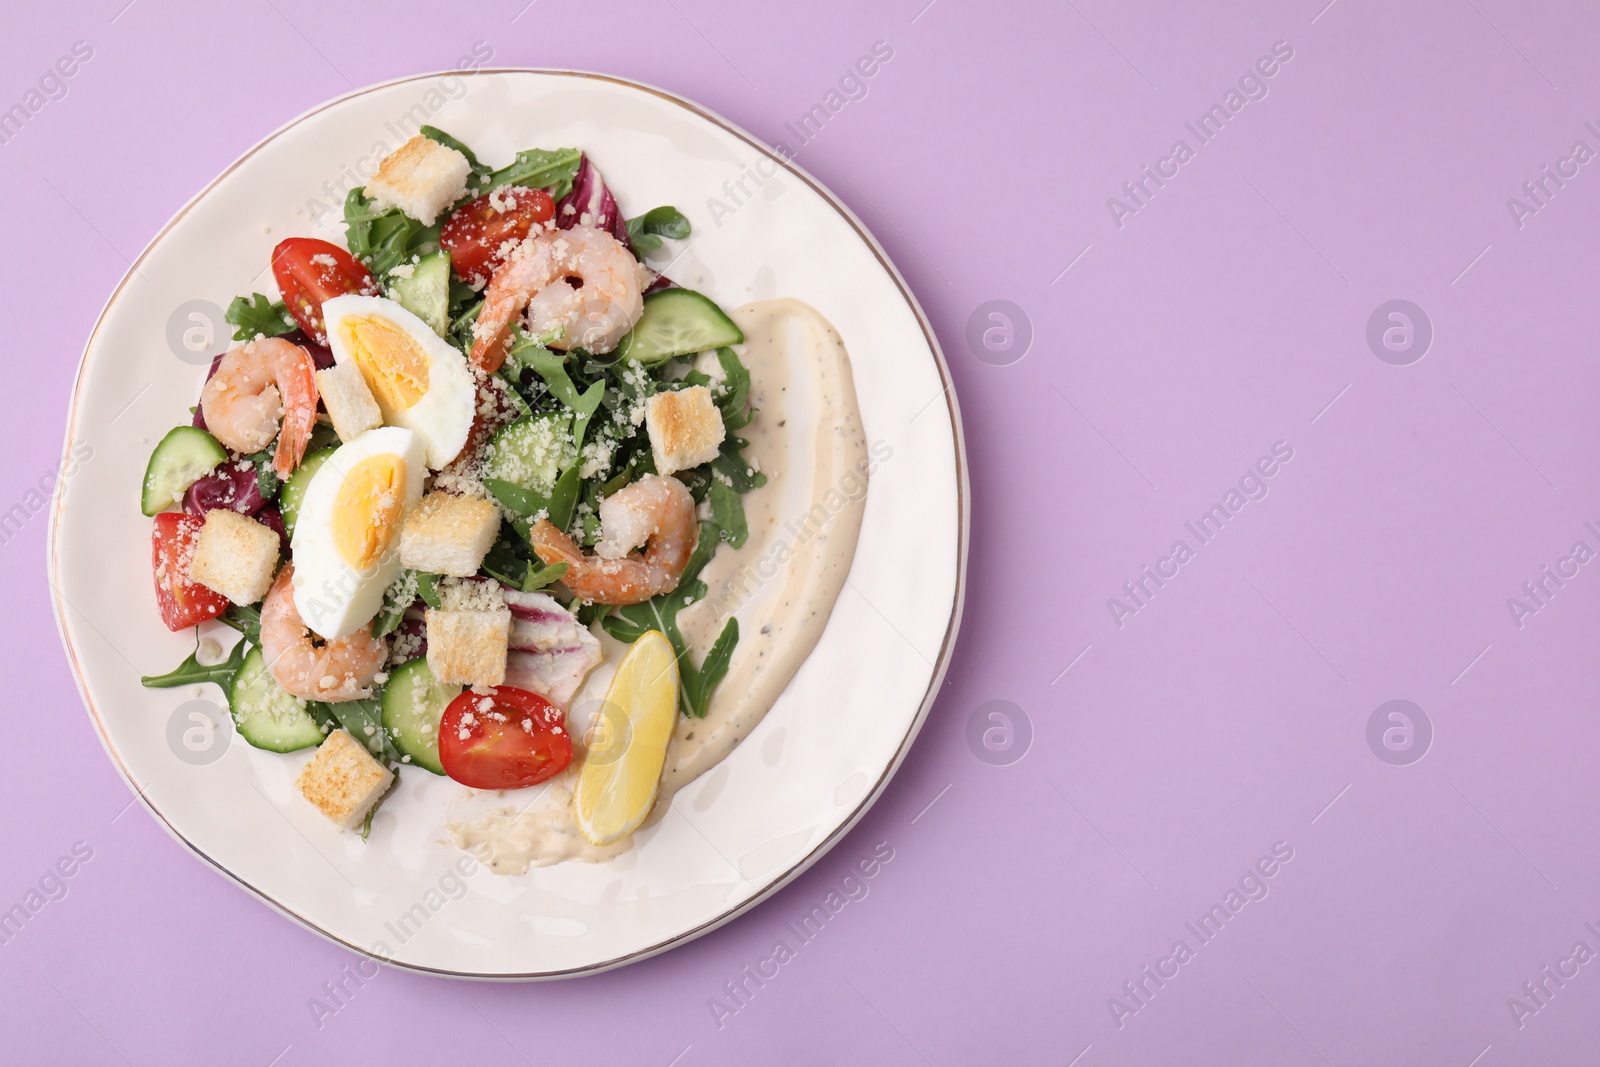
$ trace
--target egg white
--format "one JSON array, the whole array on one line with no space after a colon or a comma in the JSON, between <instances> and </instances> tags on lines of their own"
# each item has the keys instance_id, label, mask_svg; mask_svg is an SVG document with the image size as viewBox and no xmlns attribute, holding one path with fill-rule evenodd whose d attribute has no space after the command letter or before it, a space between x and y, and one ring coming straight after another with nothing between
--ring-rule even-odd
<instances>
[{"instance_id":1,"label":"egg white","mask_svg":"<svg viewBox=\"0 0 1600 1067\"><path fill-rule=\"evenodd\" d=\"M294 569L292 584L295 606L308 627L326 640L346 636L370 621L381 607L385 591L400 572L398 525L422 495L426 469L424 445L419 435L402 427L381 427L367 432L339 447L313 475L300 506L291 545ZM333 526L335 500L346 477L362 460L387 453L400 457L405 469L404 503L386 552L377 563L363 571L347 565L334 541Z\"/></svg>"},{"instance_id":2,"label":"egg white","mask_svg":"<svg viewBox=\"0 0 1600 1067\"><path fill-rule=\"evenodd\" d=\"M349 317L385 319L403 331L423 353L429 364L429 388L414 405L385 421L417 432L425 445L428 467L439 470L457 457L465 444L473 420L477 399L476 387L465 357L459 350L436 334L424 321L394 301L386 298L351 294L332 298L322 305L329 345L337 363L354 362L340 324Z\"/></svg>"}]
</instances>

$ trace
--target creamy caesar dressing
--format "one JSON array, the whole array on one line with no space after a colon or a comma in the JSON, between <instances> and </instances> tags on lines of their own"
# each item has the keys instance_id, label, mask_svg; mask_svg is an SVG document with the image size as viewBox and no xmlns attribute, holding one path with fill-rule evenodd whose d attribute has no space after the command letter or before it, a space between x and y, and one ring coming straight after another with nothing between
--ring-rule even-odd
<instances>
[{"instance_id":1,"label":"creamy caesar dressing","mask_svg":"<svg viewBox=\"0 0 1600 1067\"><path fill-rule=\"evenodd\" d=\"M798 300L782 299L749 303L730 315L747 336L742 358L752 378L750 400L758 414L738 433L751 443L744 454L752 468L766 474L767 483L742 497L750 536L738 550L723 544L702 572L708 595L679 614L677 623L698 663L731 616L739 618L740 638L727 675L715 691L704 719L678 718L651 823L662 817L674 793L725 758L760 722L818 642L850 568L862 519L870 462L847 353L836 331L818 312ZM500 804L446 825L452 839L496 873L513 874L569 859L593 862L610 859L631 847L631 838L600 849L578 833L571 801L576 772L572 769L525 810ZM575 739L584 736L587 715L603 695L612 671L602 669L591 677L577 697L568 723ZM628 647L600 632L607 664L614 666Z\"/></svg>"},{"instance_id":2,"label":"creamy caesar dressing","mask_svg":"<svg viewBox=\"0 0 1600 1067\"><path fill-rule=\"evenodd\" d=\"M751 444L745 454L769 481L743 497L750 538L737 550L724 545L701 572L709 594L680 613L678 623L697 661L709 649L730 614L740 617L740 640L726 677L715 691L704 719L679 718L663 781L664 799L725 758L764 716L818 642L851 566L865 504L869 459L847 352L835 329L812 308L794 299L749 303L731 314L748 340L744 358L752 376L751 401L759 413L741 433Z\"/></svg>"},{"instance_id":3,"label":"creamy caesar dressing","mask_svg":"<svg viewBox=\"0 0 1600 1067\"><path fill-rule=\"evenodd\" d=\"M524 809L501 802L446 826L454 845L471 853L494 874L522 874L531 866L544 866L570 859L597 862L619 855L631 848L631 838L603 848L589 843L577 828L571 794L576 785L576 770L571 769L557 777Z\"/></svg>"}]
</instances>

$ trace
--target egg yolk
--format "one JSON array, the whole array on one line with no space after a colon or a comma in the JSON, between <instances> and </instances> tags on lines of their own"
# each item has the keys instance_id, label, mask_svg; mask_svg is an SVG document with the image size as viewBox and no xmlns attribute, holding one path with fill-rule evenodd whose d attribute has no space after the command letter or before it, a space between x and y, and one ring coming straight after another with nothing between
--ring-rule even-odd
<instances>
[{"instance_id":1,"label":"egg yolk","mask_svg":"<svg viewBox=\"0 0 1600 1067\"><path fill-rule=\"evenodd\" d=\"M395 454L381 454L368 457L356 464L342 482L335 499L332 517L332 535L337 551L352 569L365 570L380 560L388 550L396 535L405 497L407 472L403 460Z\"/></svg>"},{"instance_id":2,"label":"egg yolk","mask_svg":"<svg viewBox=\"0 0 1600 1067\"><path fill-rule=\"evenodd\" d=\"M346 345L371 390L386 420L410 408L429 390L429 359L413 337L390 320L376 316L350 318L340 324Z\"/></svg>"}]
</instances>

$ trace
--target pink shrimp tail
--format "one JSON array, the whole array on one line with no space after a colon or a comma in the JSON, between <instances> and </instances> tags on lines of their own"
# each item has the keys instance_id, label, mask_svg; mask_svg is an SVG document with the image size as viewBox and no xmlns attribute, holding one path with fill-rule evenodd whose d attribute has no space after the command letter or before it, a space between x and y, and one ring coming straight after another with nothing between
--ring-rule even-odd
<instances>
[{"instance_id":1,"label":"pink shrimp tail","mask_svg":"<svg viewBox=\"0 0 1600 1067\"><path fill-rule=\"evenodd\" d=\"M298 466L306 451L315 425L318 400L313 357L302 346L293 346L295 355L284 355L277 377L278 384L283 393L284 414L274 458L274 470L280 478L287 478Z\"/></svg>"},{"instance_id":2,"label":"pink shrimp tail","mask_svg":"<svg viewBox=\"0 0 1600 1067\"><path fill-rule=\"evenodd\" d=\"M624 605L639 603L676 588L696 545L699 531L693 517L694 502L686 486L671 476L650 476L616 493L632 495L631 505L650 509L649 547L642 555L632 554L615 559L588 555L566 534L547 519L539 519L529 531L529 541L540 561L549 566L563 561L569 568L561 580L579 599L593 603Z\"/></svg>"},{"instance_id":3,"label":"pink shrimp tail","mask_svg":"<svg viewBox=\"0 0 1600 1067\"><path fill-rule=\"evenodd\" d=\"M292 562L284 566L263 602L260 614L260 647L270 673L286 692L303 699L339 702L371 696L371 684L389 652L386 640L373 636L368 628L361 627L347 636L320 642L314 640L294 601Z\"/></svg>"},{"instance_id":4,"label":"pink shrimp tail","mask_svg":"<svg viewBox=\"0 0 1600 1067\"><path fill-rule=\"evenodd\" d=\"M503 363L512 339L511 327L518 315L525 309L532 294L552 280L556 267L552 257L550 239L537 234L525 239L495 272L485 290L485 302L473 326L474 342L469 358L472 365L487 374L495 372Z\"/></svg>"},{"instance_id":5,"label":"pink shrimp tail","mask_svg":"<svg viewBox=\"0 0 1600 1067\"><path fill-rule=\"evenodd\" d=\"M486 374L493 374L503 363L512 337L510 325L527 304L532 286L532 265L524 252L500 267L493 276L485 292L485 303L473 325L474 343L469 357L472 365Z\"/></svg>"}]
</instances>

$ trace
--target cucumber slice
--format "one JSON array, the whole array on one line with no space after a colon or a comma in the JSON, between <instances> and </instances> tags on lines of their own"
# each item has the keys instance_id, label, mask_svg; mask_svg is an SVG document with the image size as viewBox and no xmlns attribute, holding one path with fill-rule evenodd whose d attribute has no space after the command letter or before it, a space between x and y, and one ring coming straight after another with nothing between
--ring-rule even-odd
<instances>
[{"instance_id":1,"label":"cucumber slice","mask_svg":"<svg viewBox=\"0 0 1600 1067\"><path fill-rule=\"evenodd\" d=\"M326 448L306 455L282 488L279 503L287 534L292 537L299 508L312 478L320 466L335 452L337 448Z\"/></svg>"},{"instance_id":2,"label":"cucumber slice","mask_svg":"<svg viewBox=\"0 0 1600 1067\"><path fill-rule=\"evenodd\" d=\"M622 340L617 352L621 358L652 364L676 356L688 355L744 342L745 338L738 326L711 300L698 292L681 288L668 288L645 297L643 313L633 328Z\"/></svg>"},{"instance_id":3,"label":"cucumber slice","mask_svg":"<svg viewBox=\"0 0 1600 1067\"><path fill-rule=\"evenodd\" d=\"M561 472L572 464L577 457L572 435L570 416L551 412L529 416L518 420L501 430L490 442L484 465L484 476L512 483L548 499Z\"/></svg>"},{"instance_id":4,"label":"cucumber slice","mask_svg":"<svg viewBox=\"0 0 1600 1067\"><path fill-rule=\"evenodd\" d=\"M170 431L158 444L151 455L143 481L142 510L144 515L152 516L175 507L192 484L227 459L227 452L207 431L191 426L179 426Z\"/></svg>"},{"instance_id":5,"label":"cucumber slice","mask_svg":"<svg viewBox=\"0 0 1600 1067\"><path fill-rule=\"evenodd\" d=\"M445 709L462 691L462 686L439 682L429 668L425 658L416 658L393 670L381 696L382 722L400 753L410 757L410 762L437 774L444 774L438 751L438 732L440 720Z\"/></svg>"},{"instance_id":6,"label":"cucumber slice","mask_svg":"<svg viewBox=\"0 0 1600 1067\"><path fill-rule=\"evenodd\" d=\"M449 300L451 259L449 251L441 250L422 257L413 267L412 273L407 277L390 277L387 282L387 292L390 297L423 320L441 337L446 336L449 328L448 312Z\"/></svg>"},{"instance_id":7,"label":"cucumber slice","mask_svg":"<svg viewBox=\"0 0 1600 1067\"><path fill-rule=\"evenodd\" d=\"M239 733L254 747L276 752L290 752L320 744L325 737L323 728L308 710L306 703L283 690L267 669L262 652L259 648L250 648L228 692L229 707Z\"/></svg>"}]
</instances>

